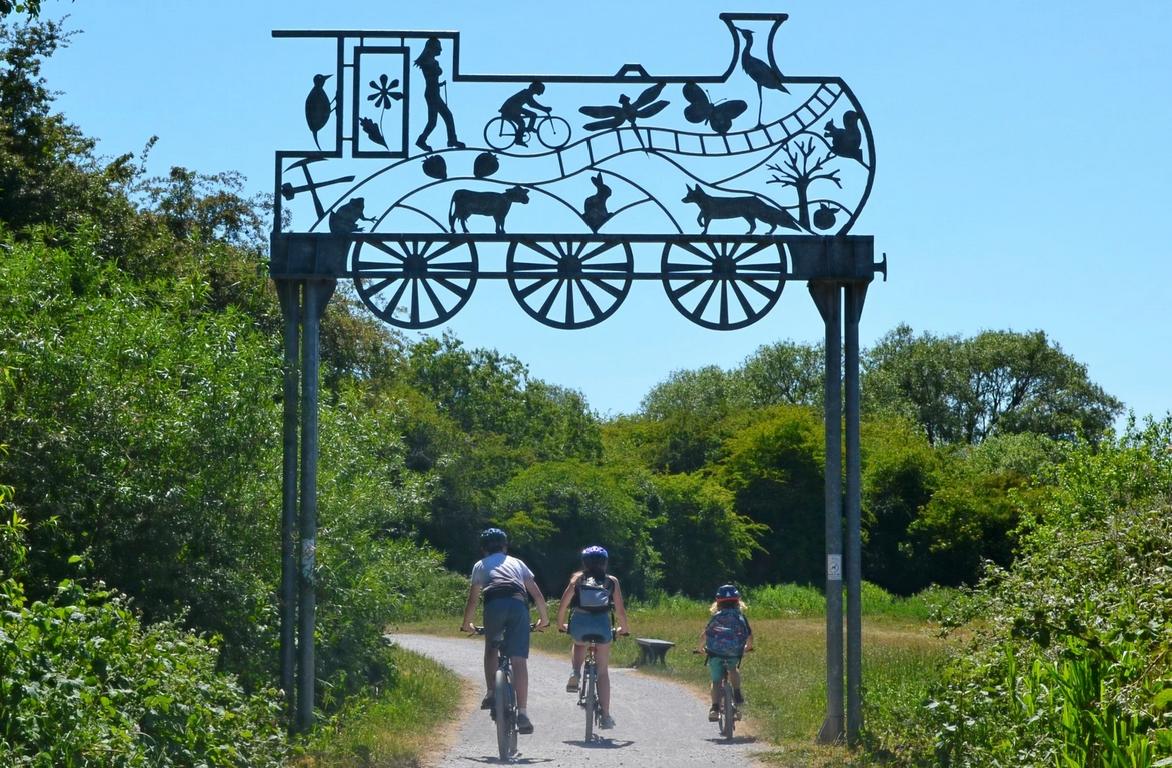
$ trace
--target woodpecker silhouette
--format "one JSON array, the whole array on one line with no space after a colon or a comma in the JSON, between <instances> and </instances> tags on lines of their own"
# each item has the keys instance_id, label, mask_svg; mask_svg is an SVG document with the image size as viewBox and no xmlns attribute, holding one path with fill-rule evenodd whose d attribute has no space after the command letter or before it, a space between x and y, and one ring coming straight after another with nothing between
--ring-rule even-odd
<instances>
[{"instance_id":1,"label":"woodpecker silhouette","mask_svg":"<svg viewBox=\"0 0 1172 768\"><path fill-rule=\"evenodd\" d=\"M313 135L315 144L319 150L321 149L317 134L329 121L333 103L324 88L325 82L332 76L319 74L314 76L314 86L306 98L305 107L305 113L307 124Z\"/></svg>"},{"instance_id":2,"label":"woodpecker silhouette","mask_svg":"<svg viewBox=\"0 0 1172 768\"><path fill-rule=\"evenodd\" d=\"M750 51L753 43L753 36L750 30L738 28L747 43L741 57L742 70L757 84L759 96L759 107L758 128L762 125L761 117L763 104L762 88L766 88L780 91L784 93L790 93L781 82L783 75L777 68L766 62L751 55Z\"/></svg>"}]
</instances>

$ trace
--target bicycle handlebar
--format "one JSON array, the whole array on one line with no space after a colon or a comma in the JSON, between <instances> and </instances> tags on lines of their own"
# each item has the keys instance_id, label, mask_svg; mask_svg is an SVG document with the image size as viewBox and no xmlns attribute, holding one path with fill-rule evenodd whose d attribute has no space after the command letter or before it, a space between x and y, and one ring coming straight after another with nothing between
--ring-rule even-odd
<instances>
[{"instance_id":1,"label":"bicycle handlebar","mask_svg":"<svg viewBox=\"0 0 1172 768\"><path fill-rule=\"evenodd\" d=\"M473 632L469 633L470 636L483 636L485 633L485 628L482 626L473 625ZM529 628L531 633L536 632L543 633L543 630L536 628L540 622L532 622ZM459 631L464 632L462 626Z\"/></svg>"}]
</instances>

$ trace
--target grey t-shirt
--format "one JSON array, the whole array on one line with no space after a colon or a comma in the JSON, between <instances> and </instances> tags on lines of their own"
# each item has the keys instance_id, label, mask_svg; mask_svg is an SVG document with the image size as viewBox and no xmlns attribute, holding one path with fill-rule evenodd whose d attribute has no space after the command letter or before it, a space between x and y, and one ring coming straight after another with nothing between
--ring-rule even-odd
<instances>
[{"instance_id":1,"label":"grey t-shirt","mask_svg":"<svg viewBox=\"0 0 1172 768\"><path fill-rule=\"evenodd\" d=\"M471 577L472 583L480 586L485 602L504 597L520 600L527 603L528 599L524 581L535 576L523 561L502 553L497 553L485 557L474 566Z\"/></svg>"}]
</instances>

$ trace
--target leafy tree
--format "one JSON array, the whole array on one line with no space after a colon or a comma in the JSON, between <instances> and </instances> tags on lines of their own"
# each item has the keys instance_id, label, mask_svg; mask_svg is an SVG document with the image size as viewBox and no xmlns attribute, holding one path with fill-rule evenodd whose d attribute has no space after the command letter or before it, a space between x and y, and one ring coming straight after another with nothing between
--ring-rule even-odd
<instances>
[{"instance_id":1,"label":"leafy tree","mask_svg":"<svg viewBox=\"0 0 1172 768\"><path fill-rule=\"evenodd\" d=\"M1067 441L1081 435L1093 441L1103 434L1123 406L1088 379L1086 368L1049 341L1043 332L986 331L968 339L935 336L927 332L916 338L909 326L901 325L866 352L863 386L864 405L871 411L900 414L922 425L931 443L978 443L992 435L1032 432Z\"/></svg>"},{"instance_id":2,"label":"leafy tree","mask_svg":"<svg viewBox=\"0 0 1172 768\"><path fill-rule=\"evenodd\" d=\"M743 362L733 375L739 380L741 396L748 407L758 408L784 404L809 406L822 409L825 377L825 353L823 344L812 345L783 341L761 347Z\"/></svg>"},{"instance_id":3,"label":"leafy tree","mask_svg":"<svg viewBox=\"0 0 1172 768\"><path fill-rule=\"evenodd\" d=\"M798 406L776 406L762 412L759 418L727 439L722 449L724 456L711 468L712 478L735 494L735 509L738 514L768 528L760 540L763 551L757 552L746 567L748 582L754 584L793 582L806 584L819 582L824 573L825 536L824 493L824 425L815 410Z\"/></svg>"},{"instance_id":4,"label":"leafy tree","mask_svg":"<svg viewBox=\"0 0 1172 768\"><path fill-rule=\"evenodd\" d=\"M930 446L922 430L910 422L899 418L867 419L861 426L863 573L865 579L895 594L910 595L933 581L931 575L923 571L920 553L915 549L909 529L919 519L920 511L944 481L946 460Z\"/></svg>"},{"instance_id":5,"label":"leafy tree","mask_svg":"<svg viewBox=\"0 0 1172 768\"><path fill-rule=\"evenodd\" d=\"M676 592L693 597L708 597L717 585L742 579L745 565L754 554L762 550L757 540L769 529L736 513L734 494L710 479L697 474L662 474L653 477L655 492L650 501L650 510L658 519L652 535L652 544L662 560L662 582Z\"/></svg>"},{"instance_id":6,"label":"leafy tree","mask_svg":"<svg viewBox=\"0 0 1172 768\"><path fill-rule=\"evenodd\" d=\"M577 460L533 464L500 489L496 501L494 522L506 530L510 538L510 551L525 560L535 572L539 584L546 593L559 595L574 571L580 568L579 553L587 546L599 544L610 552L610 571L620 578L630 593L639 594L658 582L660 559L650 543L654 521L648 511L648 498L654 492L646 477L613 467L593 465Z\"/></svg>"}]
</instances>

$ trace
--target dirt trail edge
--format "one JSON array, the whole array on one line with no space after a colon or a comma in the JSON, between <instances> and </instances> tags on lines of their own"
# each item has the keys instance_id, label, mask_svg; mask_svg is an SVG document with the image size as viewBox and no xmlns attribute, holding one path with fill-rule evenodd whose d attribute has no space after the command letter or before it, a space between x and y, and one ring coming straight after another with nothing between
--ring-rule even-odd
<instances>
[{"instance_id":1,"label":"dirt trail edge","mask_svg":"<svg viewBox=\"0 0 1172 768\"><path fill-rule=\"evenodd\" d=\"M576 705L577 696L564 690L570 669L569 659L534 653L529 658L530 680L529 715L535 726L535 734L519 737L520 755L513 763L541 765L551 768L623 766L630 768L685 768L693 766L723 766L727 768L748 768L755 765L751 755L760 747L739 736L730 742L719 737L716 724L707 722L707 710L695 694L679 685L638 674L628 669L611 669L614 698L610 712L617 722L615 729L601 732L605 740L584 744L585 713ZM483 690L483 639L442 638L430 636L394 634L388 637L400 647L431 657L463 677L474 679L479 692ZM430 764L444 768L464 767L477 763L498 763L495 735L488 713L477 709L463 713L460 719L449 726L457 731L446 754L432 760Z\"/></svg>"}]
</instances>

